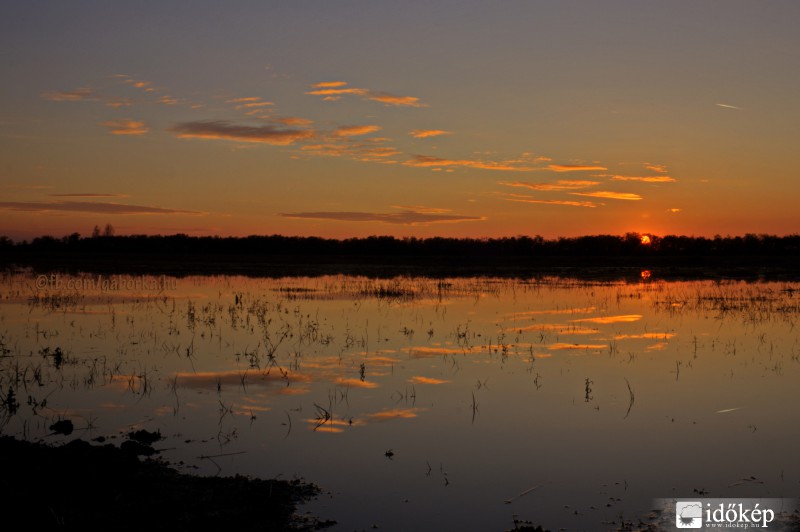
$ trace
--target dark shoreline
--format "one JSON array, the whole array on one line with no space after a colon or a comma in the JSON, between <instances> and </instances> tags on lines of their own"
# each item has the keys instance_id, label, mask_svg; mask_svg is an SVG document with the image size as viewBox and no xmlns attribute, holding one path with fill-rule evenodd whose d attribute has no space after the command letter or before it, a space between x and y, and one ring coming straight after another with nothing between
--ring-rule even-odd
<instances>
[{"instance_id":1,"label":"dark shoreline","mask_svg":"<svg viewBox=\"0 0 800 532\"><path fill-rule=\"evenodd\" d=\"M196 530L213 528L243 530L284 531L311 531L326 528L331 522L296 514L297 505L318 496L321 490L314 485L297 480L264 480L245 477L204 477L179 473L164 461L138 458L139 452L109 444L97 445L78 439L56 446L18 440L9 436L0 436L0 501L34 529L95 530Z\"/></svg>"},{"instance_id":2,"label":"dark shoreline","mask_svg":"<svg viewBox=\"0 0 800 532\"><path fill-rule=\"evenodd\" d=\"M746 258L721 261L698 256L677 261L670 258L653 258L623 257L607 258L589 257L549 258L536 260L458 260L452 257L394 260L382 257L286 257L272 259L256 256L223 257L210 255L173 255L147 256L123 254L97 254L90 256L56 255L47 257L6 257L0 260L0 271L29 271L35 274L59 273L101 275L162 275L180 277L195 275L233 275L258 278L311 277L330 275L354 275L380 279L394 278L400 276L438 278L474 277L478 276L517 279L534 279L556 277L587 281L618 281L639 282L645 276L651 280L716 280L725 279L751 281L800 281L800 261L768 258Z\"/></svg>"},{"instance_id":3,"label":"dark shoreline","mask_svg":"<svg viewBox=\"0 0 800 532\"><path fill-rule=\"evenodd\" d=\"M313 237L290 237L278 235L240 237L192 237L185 235L82 236L75 234L60 238L40 237L28 242L15 242L0 236L0 269L30 268L37 272L116 274L195 275L241 275L257 277L308 276L347 274L382 278L400 276L454 277L481 276L520 278L558 276L582 279L638 279L646 269L656 278L675 279L733 278L738 279L800 279L800 235L777 236L748 234L743 236L713 237L660 236L629 233L623 236L601 235L552 239L525 236L487 239L451 238L400 238L377 236L339 240Z\"/></svg>"}]
</instances>

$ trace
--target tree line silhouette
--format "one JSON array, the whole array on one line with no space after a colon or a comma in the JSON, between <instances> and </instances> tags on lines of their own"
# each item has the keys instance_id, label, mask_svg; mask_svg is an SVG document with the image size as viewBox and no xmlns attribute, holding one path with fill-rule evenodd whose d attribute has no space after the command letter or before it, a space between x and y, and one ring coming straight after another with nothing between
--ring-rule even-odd
<instances>
[{"instance_id":1,"label":"tree line silhouette","mask_svg":"<svg viewBox=\"0 0 800 532\"><path fill-rule=\"evenodd\" d=\"M194 269L202 270L201 263L240 264L252 261L262 264L335 264L468 266L602 266L695 265L781 267L796 268L800 263L800 235L779 236L762 234L706 237L648 235L649 242L643 243L643 235L636 233L621 235L600 235L546 239L540 236L523 236L496 238L427 238L379 236L360 238L334 239L274 235L238 237L171 235L114 235L113 227L107 226L105 231L95 230L89 238L76 233L60 238L44 236L16 243L6 237L0 237L0 260L7 264L60 264L87 267L109 261L123 268L125 263L167 265L191 262Z\"/></svg>"}]
</instances>

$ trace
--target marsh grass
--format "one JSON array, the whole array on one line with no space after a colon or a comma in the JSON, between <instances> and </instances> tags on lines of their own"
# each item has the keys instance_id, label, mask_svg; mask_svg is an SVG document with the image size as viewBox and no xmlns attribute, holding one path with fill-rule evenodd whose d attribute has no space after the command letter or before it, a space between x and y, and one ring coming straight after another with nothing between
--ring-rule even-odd
<instances>
[{"instance_id":1,"label":"marsh grass","mask_svg":"<svg viewBox=\"0 0 800 532\"><path fill-rule=\"evenodd\" d=\"M469 477L468 457L461 456L453 435L465 426L475 438L516 438L517 431L529 438L531 452L550 452L554 462L563 457L537 434L559 435L559 425L548 418L585 421L574 433L585 436L594 422L627 433L649 423L658 430L680 431L685 419L675 413L664 430L662 411L711 400L696 383L710 379L724 397L733 385L782 387L800 368L800 341L794 326L800 313L800 291L794 284L723 282L591 282L545 277L523 280L483 278L438 279L403 277L388 279L335 276L320 278L247 279L193 278L183 280L190 288L170 299L105 300L67 294L33 303L0 304L0 430L38 438L56 421L100 411L104 431L116 417L146 426L169 418L170 433L202 432L206 423L217 430L202 437L211 444L260 453L258 459L275 467L298 468L303 459L285 450L294 446L314 455L340 433L378 458L388 445L374 435L392 433L397 465L418 456L405 450L415 445L433 449L439 444L416 431L418 426L452 444L452 479ZM763 435L776 432L776 425L743 413L736 428L757 448ZM564 408L564 401L580 402L581 398L599 413L589 419ZM273 464L272 446L281 448L293 465ZM213 465L222 454L204 450L198 459ZM631 321L587 322L587 318L608 318L634 316ZM709 430L700 424L693 435L703 437ZM84 402L90 406L81 411L69 407ZM428 467L439 458L426 454ZM587 484L598 479L587 472Z\"/></svg>"}]
</instances>

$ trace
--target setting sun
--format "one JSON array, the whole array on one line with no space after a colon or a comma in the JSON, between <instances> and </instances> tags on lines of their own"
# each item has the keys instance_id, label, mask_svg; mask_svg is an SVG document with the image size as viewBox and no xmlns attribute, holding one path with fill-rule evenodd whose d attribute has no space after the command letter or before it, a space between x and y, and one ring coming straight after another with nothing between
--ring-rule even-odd
<instances>
[{"instance_id":1,"label":"setting sun","mask_svg":"<svg viewBox=\"0 0 800 532\"><path fill-rule=\"evenodd\" d=\"M649 235L641 235L641 236L640 240L642 245L650 245L651 243L651 239Z\"/></svg>"}]
</instances>

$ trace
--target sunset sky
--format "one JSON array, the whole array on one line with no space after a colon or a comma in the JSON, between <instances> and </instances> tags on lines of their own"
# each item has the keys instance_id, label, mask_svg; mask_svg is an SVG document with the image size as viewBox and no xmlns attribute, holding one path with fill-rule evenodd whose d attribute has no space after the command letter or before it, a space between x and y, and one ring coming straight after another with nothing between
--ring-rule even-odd
<instances>
[{"instance_id":1,"label":"sunset sky","mask_svg":"<svg viewBox=\"0 0 800 532\"><path fill-rule=\"evenodd\" d=\"M471 1L408 1L401 2L4 1L0 7L0 234L19 239L43 235L89 234L94 226L111 223L118 233L217 235L281 234L344 237L372 235L486 237L538 234L547 237L633 232L705 236L752 233L800 233L800 1L649 1L645 0Z\"/></svg>"}]
</instances>

